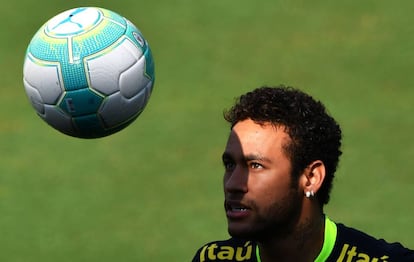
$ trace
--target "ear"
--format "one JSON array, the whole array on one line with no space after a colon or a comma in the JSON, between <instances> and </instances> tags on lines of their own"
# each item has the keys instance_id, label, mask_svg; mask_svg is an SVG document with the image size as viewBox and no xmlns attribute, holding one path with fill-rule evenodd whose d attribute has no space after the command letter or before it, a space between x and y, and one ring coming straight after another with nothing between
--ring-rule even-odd
<instances>
[{"instance_id":1,"label":"ear","mask_svg":"<svg viewBox=\"0 0 414 262\"><path fill-rule=\"evenodd\" d=\"M320 188L321 187L325 177L325 167L324 163L320 160L315 160L317 161L314 161L310 164L308 166L304 171L300 179L302 188L304 193L307 197L312 196L317 193Z\"/></svg>"}]
</instances>

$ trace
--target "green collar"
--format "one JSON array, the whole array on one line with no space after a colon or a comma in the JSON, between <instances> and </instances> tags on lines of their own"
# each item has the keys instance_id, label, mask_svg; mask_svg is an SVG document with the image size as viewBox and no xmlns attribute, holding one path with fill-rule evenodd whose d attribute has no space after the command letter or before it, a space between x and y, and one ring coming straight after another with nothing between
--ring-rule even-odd
<instances>
[{"instance_id":1,"label":"green collar","mask_svg":"<svg viewBox=\"0 0 414 262\"><path fill-rule=\"evenodd\" d=\"M325 217L325 226L324 239L323 246L319 254L315 260L314 262L324 262L328 258L332 251L333 250L337 234L337 229L336 224L332 221L326 216ZM256 248L256 252L257 262L261 262L259 247L257 244Z\"/></svg>"}]
</instances>

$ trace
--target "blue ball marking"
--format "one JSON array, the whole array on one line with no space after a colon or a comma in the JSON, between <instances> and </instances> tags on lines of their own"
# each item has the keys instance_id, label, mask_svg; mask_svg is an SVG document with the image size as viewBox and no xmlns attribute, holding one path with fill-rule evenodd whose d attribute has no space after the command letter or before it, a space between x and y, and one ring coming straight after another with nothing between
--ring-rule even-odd
<instances>
[{"instance_id":1,"label":"blue ball marking","mask_svg":"<svg viewBox=\"0 0 414 262\"><path fill-rule=\"evenodd\" d=\"M98 137L103 135L107 132L106 130L102 128L102 124L100 119L97 114L91 114L83 116L75 117L74 116L73 121L74 125L78 128L80 135L81 133L83 137Z\"/></svg>"},{"instance_id":2,"label":"blue ball marking","mask_svg":"<svg viewBox=\"0 0 414 262\"><path fill-rule=\"evenodd\" d=\"M64 96L58 106L64 111L68 114L74 117L86 115L97 112L104 98L88 89L89 88L79 89L80 90L70 91L66 92Z\"/></svg>"},{"instance_id":3,"label":"blue ball marking","mask_svg":"<svg viewBox=\"0 0 414 262\"><path fill-rule=\"evenodd\" d=\"M49 21L45 28L45 33L53 37L60 38L64 38L85 33L91 30L92 28L100 23L102 19L102 13L98 9L94 9L82 7L67 11L57 16ZM89 19L87 21L83 21L83 23L76 21L76 17L82 20L82 15L87 17Z\"/></svg>"}]
</instances>

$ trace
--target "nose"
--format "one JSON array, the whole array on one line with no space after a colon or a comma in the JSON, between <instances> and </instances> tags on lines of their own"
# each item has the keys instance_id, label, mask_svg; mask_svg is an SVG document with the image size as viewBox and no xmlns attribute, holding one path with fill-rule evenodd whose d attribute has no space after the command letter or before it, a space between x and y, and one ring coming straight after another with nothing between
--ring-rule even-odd
<instances>
[{"instance_id":1,"label":"nose","mask_svg":"<svg viewBox=\"0 0 414 262\"><path fill-rule=\"evenodd\" d=\"M245 168L238 166L236 166L230 173L230 171L225 173L224 178L224 191L227 193L246 193L248 190L247 183L248 185L248 173Z\"/></svg>"}]
</instances>

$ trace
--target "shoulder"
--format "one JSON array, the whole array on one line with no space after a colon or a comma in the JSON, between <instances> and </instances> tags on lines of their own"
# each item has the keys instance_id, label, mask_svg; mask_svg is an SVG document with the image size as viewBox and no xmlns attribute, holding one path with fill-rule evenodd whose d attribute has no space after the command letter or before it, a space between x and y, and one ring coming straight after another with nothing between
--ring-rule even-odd
<instances>
[{"instance_id":1,"label":"shoulder","mask_svg":"<svg viewBox=\"0 0 414 262\"><path fill-rule=\"evenodd\" d=\"M414 251L404 247L399 243L389 243L382 239L378 239L359 230L341 224L337 224L337 237L334 248L332 252L331 257L335 258L337 262L354 261L396 261L400 262L409 261L414 261Z\"/></svg>"},{"instance_id":2,"label":"shoulder","mask_svg":"<svg viewBox=\"0 0 414 262\"><path fill-rule=\"evenodd\" d=\"M192 261L194 262L209 261L236 261L257 262L255 250L257 246L253 241L231 238L230 239L218 241L214 241L206 244L198 249Z\"/></svg>"}]
</instances>

